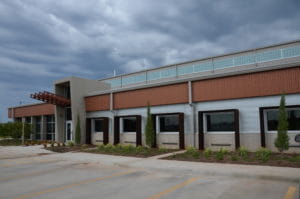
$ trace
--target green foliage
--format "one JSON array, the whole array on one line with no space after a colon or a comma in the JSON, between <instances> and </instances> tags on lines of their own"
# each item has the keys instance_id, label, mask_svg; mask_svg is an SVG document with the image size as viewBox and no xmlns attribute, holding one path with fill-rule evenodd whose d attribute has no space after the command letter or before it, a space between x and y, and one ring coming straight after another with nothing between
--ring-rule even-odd
<instances>
[{"instance_id":1,"label":"green foliage","mask_svg":"<svg viewBox=\"0 0 300 199\"><path fill-rule=\"evenodd\" d=\"M271 154L272 154L271 150L267 149L262 147L261 149L260 147L260 149L256 151L256 158L261 161L263 162L267 162L269 159Z\"/></svg>"},{"instance_id":2,"label":"green foliage","mask_svg":"<svg viewBox=\"0 0 300 199\"><path fill-rule=\"evenodd\" d=\"M155 133L153 125L152 117L151 115L150 108L151 108L149 103L148 102L147 111L147 119L145 129L146 145L150 147L154 147L155 143Z\"/></svg>"},{"instance_id":3,"label":"green foliage","mask_svg":"<svg viewBox=\"0 0 300 199\"><path fill-rule=\"evenodd\" d=\"M74 142L70 141L68 141L67 144L67 146L72 147L74 146Z\"/></svg>"},{"instance_id":4,"label":"green foliage","mask_svg":"<svg viewBox=\"0 0 300 199\"><path fill-rule=\"evenodd\" d=\"M239 159L238 156L234 155L232 155L231 158L232 161L237 161Z\"/></svg>"},{"instance_id":5,"label":"green foliage","mask_svg":"<svg viewBox=\"0 0 300 199\"><path fill-rule=\"evenodd\" d=\"M2 139L4 140L0 140L0 146L18 146L22 144L22 141L19 139Z\"/></svg>"},{"instance_id":6,"label":"green foliage","mask_svg":"<svg viewBox=\"0 0 300 199\"><path fill-rule=\"evenodd\" d=\"M206 158L209 158L212 154L213 153L211 149L210 148L206 148L203 153Z\"/></svg>"},{"instance_id":7,"label":"green foliage","mask_svg":"<svg viewBox=\"0 0 300 199\"><path fill-rule=\"evenodd\" d=\"M286 103L285 102L285 97L283 94L281 97L279 110L278 127L277 134L277 138L275 139L275 143L274 143L277 148L279 152L282 152L289 149L289 138L287 133L288 127L288 123L287 112L285 108Z\"/></svg>"},{"instance_id":8,"label":"green foliage","mask_svg":"<svg viewBox=\"0 0 300 199\"><path fill-rule=\"evenodd\" d=\"M161 153L164 153L168 151L169 150L164 147L161 147L157 150Z\"/></svg>"},{"instance_id":9,"label":"green foliage","mask_svg":"<svg viewBox=\"0 0 300 199\"><path fill-rule=\"evenodd\" d=\"M220 148L220 149L216 154L216 159L219 160L223 160L225 155L229 152L228 151L227 149Z\"/></svg>"},{"instance_id":10,"label":"green foliage","mask_svg":"<svg viewBox=\"0 0 300 199\"><path fill-rule=\"evenodd\" d=\"M23 126L22 122L10 122L6 123L0 124L0 137L9 137L17 139L22 137ZM31 132L32 134L32 125L27 123L24 123L24 133L25 139L31 138L30 137Z\"/></svg>"},{"instance_id":11,"label":"green foliage","mask_svg":"<svg viewBox=\"0 0 300 199\"><path fill-rule=\"evenodd\" d=\"M80 118L78 114L77 119L77 121L75 133L75 142L76 144L80 144L81 142L81 131L80 122Z\"/></svg>"},{"instance_id":12,"label":"green foliage","mask_svg":"<svg viewBox=\"0 0 300 199\"><path fill-rule=\"evenodd\" d=\"M187 146L186 153L187 154L195 158L199 158L200 154L199 150L191 146L189 146L188 148Z\"/></svg>"},{"instance_id":13,"label":"green foliage","mask_svg":"<svg viewBox=\"0 0 300 199\"><path fill-rule=\"evenodd\" d=\"M237 151L239 156L245 159L246 158L247 158L249 151L246 147L242 146L237 150L239 151Z\"/></svg>"}]
</instances>

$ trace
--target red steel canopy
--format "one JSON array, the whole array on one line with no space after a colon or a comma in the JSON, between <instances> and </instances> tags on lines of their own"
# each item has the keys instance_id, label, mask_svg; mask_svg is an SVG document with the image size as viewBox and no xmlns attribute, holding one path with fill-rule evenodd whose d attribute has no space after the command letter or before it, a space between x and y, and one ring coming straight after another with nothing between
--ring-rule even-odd
<instances>
[{"instance_id":1,"label":"red steel canopy","mask_svg":"<svg viewBox=\"0 0 300 199\"><path fill-rule=\"evenodd\" d=\"M43 101L47 103L56 105L65 106L69 106L71 103L70 99L68 99L64 97L57 95L56 94L45 91L36 93L30 95L31 98Z\"/></svg>"}]
</instances>

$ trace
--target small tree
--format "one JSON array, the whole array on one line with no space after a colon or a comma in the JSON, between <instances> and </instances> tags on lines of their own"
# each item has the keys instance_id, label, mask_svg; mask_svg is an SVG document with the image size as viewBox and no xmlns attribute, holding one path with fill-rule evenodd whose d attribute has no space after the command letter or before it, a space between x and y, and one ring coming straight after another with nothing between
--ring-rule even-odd
<instances>
[{"instance_id":1,"label":"small tree","mask_svg":"<svg viewBox=\"0 0 300 199\"><path fill-rule=\"evenodd\" d=\"M150 105L148 102L147 111L147 120L145 130L146 141L146 145L150 147L154 147L155 143L155 138L154 133L155 133L154 131L152 117L150 111Z\"/></svg>"},{"instance_id":2,"label":"small tree","mask_svg":"<svg viewBox=\"0 0 300 199\"><path fill-rule=\"evenodd\" d=\"M275 145L279 151L280 152L282 152L289 149L289 138L287 133L288 127L288 123L287 112L285 108L286 103L285 102L285 96L283 95L282 94L280 102L279 113L278 124L277 137L275 140Z\"/></svg>"},{"instance_id":3,"label":"small tree","mask_svg":"<svg viewBox=\"0 0 300 199\"><path fill-rule=\"evenodd\" d=\"M77 119L77 121L75 133L75 142L76 144L80 144L81 142L81 131L80 122L80 118L78 114Z\"/></svg>"}]
</instances>

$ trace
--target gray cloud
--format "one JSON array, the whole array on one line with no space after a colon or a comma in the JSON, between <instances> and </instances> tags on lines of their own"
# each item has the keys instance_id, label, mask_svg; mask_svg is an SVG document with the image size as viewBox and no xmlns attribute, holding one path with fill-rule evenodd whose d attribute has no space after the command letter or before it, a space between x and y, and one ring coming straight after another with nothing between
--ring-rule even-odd
<instances>
[{"instance_id":1,"label":"gray cloud","mask_svg":"<svg viewBox=\"0 0 300 199\"><path fill-rule=\"evenodd\" d=\"M0 4L0 107L1 121L6 121L7 106L17 105L21 101L31 102L29 94L36 91L45 90L52 90L52 81L71 75L94 79L104 78L112 75L114 68L118 74L135 71L171 63L193 59L272 44L297 39L300 35L300 15L298 11L300 4L298 0L264 0L242 1L234 0L216 1L204 0L200 1L196 0L181 1L177 0L154 1L138 0L116 0L112 1L104 0L77 1L73 0L56 1L43 0L2 0Z\"/></svg>"}]
</instances>

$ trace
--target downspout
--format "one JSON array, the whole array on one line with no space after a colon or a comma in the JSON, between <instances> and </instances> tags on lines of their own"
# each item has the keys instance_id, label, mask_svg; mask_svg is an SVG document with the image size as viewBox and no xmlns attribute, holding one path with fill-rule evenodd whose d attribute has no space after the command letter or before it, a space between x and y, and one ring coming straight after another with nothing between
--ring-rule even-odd
<instances>
[{"instance_id":1,"label":"downspout","mask_svg":"<svg viewBox=\"0 0 300 199\"><path fill-rule=\"evenodd\" d=\"M192 124L189 126L191 126L191 130L193 133L193 147L196 147L196 135L195 128L196 130L195 125L196 125L195 120L195 107L193 103L192 98L193 97L192 94L193 94L192 91L192 82L190 81L188 81L188 95L189 105L191 109L191 120Z\"/></svg>"}]
</instances>

